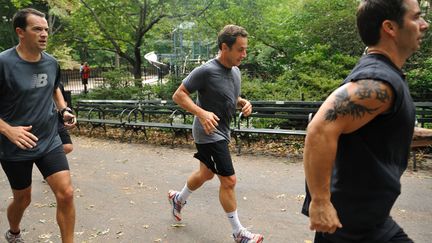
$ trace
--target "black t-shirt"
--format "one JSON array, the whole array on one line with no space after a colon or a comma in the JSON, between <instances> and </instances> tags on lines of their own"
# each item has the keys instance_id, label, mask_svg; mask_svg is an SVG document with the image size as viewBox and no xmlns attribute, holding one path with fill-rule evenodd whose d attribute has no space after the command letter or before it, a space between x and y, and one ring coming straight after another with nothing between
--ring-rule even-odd
<instances>
[{"instance_id":1,"label":"black t-shirt","mask_svg":"<svg viewBox=\"0 0 432 243\"><path fill-rule=\"evenodd\" d=\"M391 209L401 191L400 177L406 168L409 157L409 151L414 129L415 117L415 106L410 95L409 89L403 74L387 57L377 54L370 54L363 57L345 80L344 83L367 79L378 80L388 83L393 88L395 98L393 107L389 112L378 116L359 129L349 134L344 134L339 137L336 159L331 180L331 201L336 209L343 228L339 229L333 234L325 234L324 236L336 243L343 242L385 242L393 236L400 229L390 216ZM310 195L308 191L302 212L307 215L310 201Z\"/></svg>"},{"instance_id":2,"label":"black t-shirt","mask_svg":"<svg viewBox=\"0 0 432 243\"><path fill-rule=\"evenodd\" d=\"M0 53L0 118L12 126L27 126L32 125L32 132L38 139L37 144L34 148L23 150L19 148L14 144L5 136L0 134L0 159L8 161L19 161L37 158L44 154L61 145L57 130L57 122L58 118L53 99L53 95L54 89L58 86L60 75L60 69L56 60L51 56L42 51L41 58L38 62L28 62L21 59L17 53L15 47Z\"/></svg>"}]
</instances>

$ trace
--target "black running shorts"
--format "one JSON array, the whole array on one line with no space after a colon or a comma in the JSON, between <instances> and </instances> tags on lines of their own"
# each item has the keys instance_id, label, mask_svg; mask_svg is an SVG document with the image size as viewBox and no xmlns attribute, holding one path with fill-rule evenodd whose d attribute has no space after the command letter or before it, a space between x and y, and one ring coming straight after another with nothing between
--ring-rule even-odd
<instances>
[{"instance_id":1,"label":"black running shorts","mask_svg":"<svg viewBox=\"0 0 432 243\"><path fill-rule=\"evenodd\" d=\"M64 124L63 127L59 127L58 131L60 138L62 142L62 144L72 144L72 141L70 135L68 131L64 126Z\"/></svg>"},{"instance_id":2,"label":"black running shorts","mask_svg":"<svg viewBox=\"0 0 432 243\"><path fill-rule=\"evenodd\" d=\"M203 144L196 144L196 149L197 147L198 152L194 154L195 159L196 158L206 165L213 173L223 176L231 176L235 174L231 157L230 152L228 147L228 143L226 140L222 140L213 143Z\"/></svg>"},{"instance_id":3,"label":"black running shorts","mask_svg":"<svg viewBox=\"0 0 432 243\"><path fill-rule=\"evenodd\" d=\"M408 237L408 235L404 232L402 228L399 228L395 235L394 235L387 241L388 240L372 241L374 242L387 243L414 243L414 241ZM314 243L336 243L326 238L325 237L326 234L321 232L316 232L315 236ZM366 239L366 240L355 241L358 242L372 242Z\"/></svg>"},{"instance_id":4,"label":"black running shorts","mask_svg":"<svg viewBox=\"0 0 432 243\"><path fill-rule=\"evenodd\" d=\"M68 162L62 146L60 146L49 152L42 157L38 158L34 160L22 161L0 161L3 168L9 181L11 188L15 190L20 190L25 189L31 185L32 179L32 174L33 164L36 164L44 179L55 173L66 170L69 170Z\"/></svg>"}]
</instances>

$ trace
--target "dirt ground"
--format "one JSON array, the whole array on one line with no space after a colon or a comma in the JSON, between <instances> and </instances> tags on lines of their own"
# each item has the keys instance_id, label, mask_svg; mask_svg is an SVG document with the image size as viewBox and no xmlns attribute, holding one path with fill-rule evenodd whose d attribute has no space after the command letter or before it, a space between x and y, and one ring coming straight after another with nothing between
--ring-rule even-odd
<instances>
[{"instance_id":1,"label":"dirt ground","mask_svg":"<svg viewBox=\"0 0 432 243\"><path fill-rule=\"evenodd\" d=\"M176 225L171 217L166 195L169 189L181 190L189 173L198 168L198 162L193 158L194 148L188 144L173 149L166 145L160 146L144 143L122 143L107 139L90 138L82 136L72 136L75 148L68 158L70 163L75 191L75 200L77 216L75 231L75 242L168 242L172 243L231 242L230 226L218 201L218 181L214 179L192 194L183 212L184 223ZM241 223L252 231L264 234L266 242L308 243L313 241L313 232L308 230L308 219L299 213L304 196L304 175L302 165L297 156L281 157L259 155L247 153L240 156L232 154L238 178L237 188L238 208ZM417 243L429 242L432 237L432 178L429 170L422 170L422 163L418 172L407 170L402 179L402 192L392 212L394 218ZM33 200L22 221L22 228L26 242L60 242L59 232L55 219L55 200L47 184L43 182L38 171L35 167L33 181ZM2 170L0 174L0 231L4 232L7 228L6 208L11 195L7 180Z\"/></svg>"}]
</instances>

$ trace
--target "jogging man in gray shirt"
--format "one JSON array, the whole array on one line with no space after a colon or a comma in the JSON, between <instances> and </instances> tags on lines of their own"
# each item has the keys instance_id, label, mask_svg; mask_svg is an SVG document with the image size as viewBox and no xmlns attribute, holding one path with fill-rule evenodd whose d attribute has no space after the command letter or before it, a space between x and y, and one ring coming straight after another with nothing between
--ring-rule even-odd
<instances>
[{"instance_id":1,"label":"jogging man in gray shirt","mask_svg":"<svg viewBox=\"0 0 432 243\"><path fill-rule=\"evenodd\" d=\"M250 102L240 97L240 91L241 75L238 66L246 55L248 33L242 27L233 25L226 25L218 36L219 55L191 72L183 81L173 96L173 100L184 109L195 115L192 132L198 153L193 156L200 161L200 168L190 175L185 186L180 192L171 190L168 193L168 199L172 206L172 213L175 221L181 221L181 210L190 194L217 174L220 182L219 200L231 224L235 242L263 242L263 236L259 234L253 234L241 225L238 217L235 190L236 178L228 146L230 139L230 123L237 107L241 108L245 116L251 115L252 109ZM194 92L198 92L196 105L189 95Z\"/></svg>"},{"instance_id":2,"label":"jogging man in gray shirt","mask_svg":"<svg viewBox=\"0 0 432 243\"><path fill-rule=\"evenodd\" d=\"M73 239L75 219L75 210L73 200L73 190L68 164L57 129L58 115L56 110L57 106L67 128L75 126L75 118L70 109L66 105L58 85L60 80L60 69L56 60L44 52L47 44L48 34L48 25L44 14L34 9L22 9L16 13L13 19L13 26L19 38L19 42L17 46L0 53L0 162L8 178L13 194L13 198L7 209L7 216L10 228L5 234L6 242L23 242L20 230L20 223L25 210L31 202L31 188L33 163L36 165L51 188L56 198L57 206L57 219L63 243L72 243Z\"/></svg>"}]
</instances>

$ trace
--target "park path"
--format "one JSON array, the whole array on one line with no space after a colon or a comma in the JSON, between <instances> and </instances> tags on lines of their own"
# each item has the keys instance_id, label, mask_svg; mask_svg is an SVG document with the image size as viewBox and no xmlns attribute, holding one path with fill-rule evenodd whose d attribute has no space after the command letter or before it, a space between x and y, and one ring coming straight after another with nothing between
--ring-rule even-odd
<instances>
[{"instance_id":1,"label":"park path","mask_svg":"<svg viewBox=\"0 0 432 243\"><path fill-rule=\"evenodd\" d=\"M171 218L166 194L169 189L181 189L189 173L198 167L198 162L192 158L195 149L187 145L173 149L166 146L159 146L144 144L131 144L101 139L72 136L75 149L68 157L70 162L75 190L75 201L77 212L75 242L128 242L210 243L231 242L230 227L218 200L218 181L214 179L192 194L183 213L184 223L176 226ZM255 232L264 233L265 242L286 243L307 243L313 241L313 233L308 230L308 219L299 213L304 195L304 175L301 163L287 158L251 155L233 156L238 180L237 186L238 210L243 225ZM407 171L402 178L403 188L402 193L391 214L417 243L429 242L432 237L432 179L428 173ZM48 186L43 182L35 167L33 181L33 200L24 217L22 225L26 242L60 242L59 231L55 222L55 201ZM0 231L6 231L7 225L5 210L11 194L4 173L0 171Z\"/></svg>"}]
</instances>

